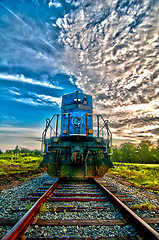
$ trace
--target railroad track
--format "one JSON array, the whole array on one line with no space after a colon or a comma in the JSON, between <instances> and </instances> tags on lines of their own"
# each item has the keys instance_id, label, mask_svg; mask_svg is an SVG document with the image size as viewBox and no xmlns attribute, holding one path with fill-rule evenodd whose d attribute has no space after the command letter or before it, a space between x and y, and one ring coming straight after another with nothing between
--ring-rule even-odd
<instances>
[{"instance_id":1,"label":"railroad track","mask_svg":"<svg viewBox=\"0 0 159 240\"><path fill-rule=\"evenodd\" d=\"M104 187L97 179L80 180L76 181L60 178L52 186L52 182L47 182L43 188L39 188L38 192L30 193L27 198L21 199L24 201L28 200L36 202L31 208L13 227L1 240L12 239L60 239L58 238L66 239L70 238L71 239L149 239L147 240L159 239L159 234L127 207L123 202L126 201L133 201L122 194L116 194L116 190L113 186Z\"/></svg>"}]
</instances>

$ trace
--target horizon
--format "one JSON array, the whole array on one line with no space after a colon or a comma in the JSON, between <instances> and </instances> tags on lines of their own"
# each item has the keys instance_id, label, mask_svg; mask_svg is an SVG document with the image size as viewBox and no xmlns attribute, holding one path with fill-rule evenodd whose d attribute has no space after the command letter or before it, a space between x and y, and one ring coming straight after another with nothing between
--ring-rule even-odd
<instances>
[{"instance_id":1,"label":"horizon","mask_svg":"<svg viewBox=\"0 0 159 240\"><path fill-rule=\"evenodd\" d=\"M32 148L32 149L22 146L15 144L15 146L11 149L0 149L4 154L6 151L10 151L14 150L18 147L19 150L24 149L31 151L37 151L35 150L41 151L41 148ZM121 143L117 145L118 144L112 144L112 147L115 148L121 148L123 145L128 144L130 144L128 143L135 145L133 146L138 147L142 142L146 142L150 140L142 140L142 141L138 143L126 142ZM153 142L150 141L153 147L156 147L154 148L158 147L158 145L159 139L157 141Z\"/></svg>"}]
</instances>

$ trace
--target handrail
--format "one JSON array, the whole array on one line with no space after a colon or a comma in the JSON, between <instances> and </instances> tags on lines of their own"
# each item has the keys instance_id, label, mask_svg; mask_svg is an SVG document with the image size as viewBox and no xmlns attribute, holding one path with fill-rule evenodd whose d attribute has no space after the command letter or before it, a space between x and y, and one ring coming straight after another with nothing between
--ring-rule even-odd
<instances>
[{"instance_id":1,"label":"handrail","mask_svg":"<svg viewBox=\"0 0 159 240\"><path fill-rule=\"evenodd\" d=\"M46 122L45 128L42 134L42 140L41 151L44 152L44 151L43 147L45 143L44 142L46 138L46 134L51 122L52 122L52 121L57 114L54 114L51 119L48 118L45 120ZM51 129L53 130L52 126Z\"/></svg>"},{"instance_id":2,"label":"handrail","mask_svg":"<svg viewBox=\"0 0 159 240\"><path fill-rule=\"evenodd\" d=\"M48 118L45 120L46 122L45 128L42 134L42 141L41 150L43 154L44 150L44 148L43 150L45 143L46 135L49 128L50 127L53 131L55 134L57 138L58 126L58 117L61 115L66 115L68 114L69 116L69 113L63 113L61 114L54 114L51 119ZM57 116L56 127L56 131L52 128L51 123L53 120L55 116Z\"/></svg>"},{"instance_id":3,"label":"handrail","mask_svg":"<svg viewBox=\"0 0 159 240\"><path fill-rule=\"evenodd\" d=\"M105 120L102 115L98 115L98 118L100 116L104 123L100 130L99 131L99 132L103 130L104 126L106 129L107 133L107 137L108 143L106 145L106 152L108 155L112 155L113 154L112 143L112 134L109 128L108 124L108 120ZM111 150L110 154L109 152L108 154L108 148L109 146ZM109 145L110 142L110 146Z\"/></svg>"},{"instance_id":4,"label":"handrail","mask_svg":"<svg viewBox=\"0 0 159 240\"><path fill-rule=\"evenodd\" d=\"M102 115L98 114L89 114L87 113L82 116L84 117L85 115L86 119L86 137L87 135L87 116L97 116L97 137L99 137L99 134L105 127L107 135L106 138L107 139L106 146L106 152L108 155L112 155L113 154L112 147L112 134L109 128L108 124L108 120L105 120ZM58 136L58 128L59 116L66 115L68 115L68 134L69 136L70 126L70 117L72 116L74 116L69 113L63 113L59 114L54 114L51 119L47 118L45 128L42 134L42 145L41 149L43 153L44 151L44 146L45 144L47 149L48 147L48 143L46 143L46 135L49 128L53 131L56 137ZM55 131L53 127L52 129L51 123L55 117L56 115L57 117L56 122L56 126ZM103 121L103 126L100 128L99 118L101 118ZM50 139L51 137L51 131L50 133ZM112 151L108 152L110 148L110 150Z\"/></svg>"}]
</instances>

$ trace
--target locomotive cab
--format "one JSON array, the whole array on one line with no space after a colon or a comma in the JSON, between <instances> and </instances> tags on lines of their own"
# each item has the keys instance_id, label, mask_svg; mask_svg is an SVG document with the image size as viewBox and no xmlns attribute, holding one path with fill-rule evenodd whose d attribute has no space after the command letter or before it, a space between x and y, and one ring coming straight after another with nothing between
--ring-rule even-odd
<instances>
[{"instance_id":1,"label":"locomotive cab","mask_svg":"<svg viewBox=\"0 0 159 240\"><path fill-rule=\"evenodd\" d=\"M63 96L62 99L61 114L62 112L61 121L61 136L74 136L72 135L86 136L88 135L93 136L92 125L92 97L88 95L76 91L75 93L68 94Z\"/></svg>"},{"instance_id":2,"label":"locomotive cab","mask_svg":"<svg viewBox=\"0 0 159 240\"><path fill-rule=\"evenodd\" d=\"M46 119L46 126L42 135L42 149L44 156L41 166L46 168L50 176L55 177L66 177L73 178L77 177L81 178L92 177L102 177L109 168L113 166L110 160L112 135L108 127L108 121L104 120L101 115L93 115L92 96L77 91L73 93L63 95L61 109L61 114L56 114L50 119Z\"/></svg>"}]
</instances>

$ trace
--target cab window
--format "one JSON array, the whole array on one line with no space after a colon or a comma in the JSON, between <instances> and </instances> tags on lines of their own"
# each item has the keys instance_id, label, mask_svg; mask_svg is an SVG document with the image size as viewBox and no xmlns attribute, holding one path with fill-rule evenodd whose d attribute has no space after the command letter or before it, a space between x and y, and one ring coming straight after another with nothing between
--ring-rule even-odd
<instances>
[{"instance_id":1,"label":"cab window","mask_svg":"<svg viewBox=\"0 0 159 240\"><path fill-rule=\"evenodd\" d=\"M79 109L84 110L91 111L91 106L83 104L80 104L78 105Z\"/></svg>"},{"instance_id":2,"label":"cab window","mask_svg":"<svg viewBox=\"0 0 159 240\"><path fill-rule=\"evenodd\" d=\"M76 108L76 104L68 104L70 105L65 105L64 108L64 110L71 110Z\"/></svg>"}]
</instances>

